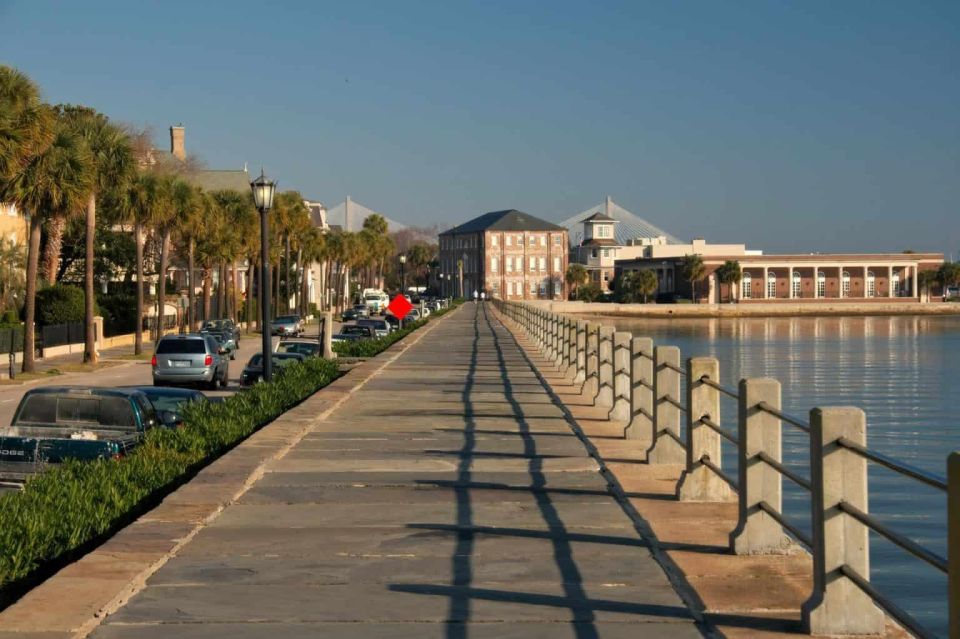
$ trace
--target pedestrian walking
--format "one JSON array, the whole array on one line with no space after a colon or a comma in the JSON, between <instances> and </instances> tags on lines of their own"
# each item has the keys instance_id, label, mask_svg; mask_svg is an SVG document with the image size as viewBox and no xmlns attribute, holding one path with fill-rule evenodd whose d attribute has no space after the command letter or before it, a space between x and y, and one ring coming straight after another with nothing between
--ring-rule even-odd
<instances>
[{"instance_id":1,"label":"pedestrian walking","mask_svg":"<svg viewBox=\"0 0 960 639\"><path fill-rule=\"evenodd\" d=\"M486 297L485 291L481 291L480 295L481 301L481 302L485 301Z\"/></svg>"},{"instance_id":2,"label":"pedestrian walking","mask_svg":"<svg viewBox=\"0 0 960 639\"><path fill-rule=\"evenodd\" d=\"M475 303L477 302L478 298L478 292L479 291L475 290L473 292L473 299Z\"/></svg>"}]
</instances>

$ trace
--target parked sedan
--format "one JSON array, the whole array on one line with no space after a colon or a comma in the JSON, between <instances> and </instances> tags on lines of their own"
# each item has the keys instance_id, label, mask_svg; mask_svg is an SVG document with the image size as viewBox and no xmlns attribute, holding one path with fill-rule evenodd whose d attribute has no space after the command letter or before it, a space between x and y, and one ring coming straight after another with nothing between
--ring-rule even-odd
<instances>
[{"instance_id":1,"label":"parked sedan","mask_svg":"<svg viewBox=\"0 0 960 639\"><path fill-rule=\"evenodd\" d=\"M297 316L287 315L275 318L271 323L271 334L283 337L295 337L301 334L303 330L300 320Z\"/></svg>"},{"instance_id":2,"label":"parked sedan","mask_svg":"<svg viewBox=\"0 0 960 639\"><path fill-rule=\"evenodd\" d=\"M239 328L232 319L217 319L204 322L201 332L210 332L219 331L226 332L232 336L237 348L239 348L241 332Z\"/></svg>"},{"instance_id":3,"label":"parked sedan","mask_svg":"<svg viewBox=\"0 0 960 639\"><path fill-rule=\"evenodd\" d=\"M263 380L263 357L261 353L257 353L251 357L247 365L243 370L241 374L240 381L241 386L248 387L253 385ZM272 353L271 356L274 375L280 375L285 368L305 360L305 356L298 353Z\"/></svg>"},{"instance_id":4,"label":"parked sedan","mask_svg":"<svg viewBox=\"0 0 960 639\"><path fill-rule=\"evenodd\" d=\"M347 342L368 339L374 339L376 336L373 329L369 326L350 324L341 327L341 332L332 336L332 342Z\"/></svg>"},{"instance_id":5,"label":"parked sedan","mask_svg":"<svg viewBox=\"0 0 960 639\"><path fill-rule=\"evenodd\" d=\"M162 423L169 428L180 427L183 423L183 413L184 407L191 403L209 401L204 394L196 390L162 387L145 386L135 388L146 396L155 409Z\"/></svg>"},{"instance_id":6,"label":"parked sedan","mask_svg":"<svg viewBox=\"0 0 960 639\"><path fill-rule=\"evenodd\" d=\"M373 318L362 318L357 320L356 324L359 326L368 326L372 328L376 337L386 337L391 331L391 327L385 319Z\"/></svg>"},{"instance_id":7,"label":"parked sedan","mask_svg":"<svg viewBox=\"0 0 960 639\"><path fill-rule=\"evenodd\" d=\"M208 334L212 336L217 340L218 344L227 356L228 355L230 360L235 360L236 356L236 351L238 347L234 340L233 336L229 333L224 331L202 331L201 334Z\"/></svg>"},{"instance_id":8,"label":"parked sedan","mask_svg":"<svg viewBox=\"0 0 960 639\"><path fill-rule=\"evenodd\" d=\"M227 386L229 374L229 360L213 336L200 334L186 334L163 336L158 343L151 363L154 385L159 386L179 384L202 384L211 389L216 389L219 385Z\"/></svg>"},{"instance_id":9,"label":"parked sedan","mask_svg":"<svg viewBox=\"0 0 960 639\"><path fill-rule=\"evenodd\" d=\"M285 340L278 343L275 353L294 353L301 354L307 357L320 356L320 345L318 341L314 340Z\"/></svg>"}]
</instances>

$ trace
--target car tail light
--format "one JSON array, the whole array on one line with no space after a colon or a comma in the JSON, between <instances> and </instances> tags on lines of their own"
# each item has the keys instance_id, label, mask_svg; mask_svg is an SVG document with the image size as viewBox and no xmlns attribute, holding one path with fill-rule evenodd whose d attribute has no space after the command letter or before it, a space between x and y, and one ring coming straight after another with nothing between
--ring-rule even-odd
<instances>
[{"instance_id":1,"label":"car tail light","mask_svg":"<svg viewBox=\"0 0 960 639\"><path fill-rule=\"evenodd\" d=\"M152 367L156 367L157 365L157 358L154 354L151 360L151 365Z\"/></svg>"},{"instance_id":2,"label":"car tail light","mask_svg":"<svg viewBox=\"0 0 960 639\"><path fill-rule=\"evenodd\" d=\"M204 366L210 366L213 364L213 360L212 355L205 355Z\"/></svg>"},{"instance_id":3,"label":"car tail light","mask_svg":"<svg viewBox=\"0 0 960 639\"><path fill-rule=\"evenodd\" d=\"M121 452L117 452L112 455L112 459L116 461L117 460L121 460L124 456L125 455Z\"/></svg>"}]
</instances>

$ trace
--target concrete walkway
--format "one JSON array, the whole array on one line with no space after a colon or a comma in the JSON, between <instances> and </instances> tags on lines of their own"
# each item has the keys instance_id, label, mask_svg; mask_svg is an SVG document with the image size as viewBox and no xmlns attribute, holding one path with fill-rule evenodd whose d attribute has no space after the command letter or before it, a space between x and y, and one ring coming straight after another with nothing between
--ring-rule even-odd
<instances>
[{"instance_id":1,"label":"concrete walkway","mask_svg":"<svg viewBox=\"0 0 960 639\"><path fill-rule=\"evenodd\" d=\"M558 405L554 404L511 334L483 306L469 304L441 321L316 426L242 495L179 550L128 603L103 621L94 638L222 637L579 637L700 637L699 630Z\"/></svg>"}]
</instances>

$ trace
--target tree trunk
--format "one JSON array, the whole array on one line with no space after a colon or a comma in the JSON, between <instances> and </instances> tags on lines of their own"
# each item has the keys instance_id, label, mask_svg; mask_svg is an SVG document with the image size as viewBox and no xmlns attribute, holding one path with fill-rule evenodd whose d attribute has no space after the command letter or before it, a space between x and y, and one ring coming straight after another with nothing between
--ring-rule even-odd
<instances>
[{"instance_id":1,"label":"tree trunk","mask_svg":"<svg viewBox=\"0 0 960 639\"><path fill-rule=\"evenodd\" d=\"M246 327L246 331L250 332L253 320L254 298L253 291L253 287L255 268L255 262L251 258L248 262L248 266L246 282L246 301L245 305Z\"/></svg>"},{"instance_id":2,"label":"tree trunk","mask_svg":"<svg viewBox=\"0 0 960 639\"><path fill-rule=\"evenodd\" d=\"M202 321L206 322L210 319L211 309L211 278L212 280L211 267L208 265L204 265L203 271L202 294Z\"/></svg>"},{"instance_id":3,"label":"tree trunk","mask_svg":"<svg viewBox=\"0 0 960 639\"><path fill-rule=\"evenodd\" d=\"M235 322L239 323L240 319L239 304L240 295L239 280L239 268L235 259L232 264L232 316Z\"/></svg>"},{"instance_id":4,"label":"tree trunk","mask_svg":"<svg viewBox=\"0 0 960 639\"><path fill-rule=\"evenodd\" d=\"M285 269L283 278L284 282L284 295L283 308L284 314L289 311L289 302L291 295L291 275L290 277L291 269L290 259L291 257L291 246L289 233L285 233L285 250L284 265Z\"/></svg>"},{"instance_id":5,"label":"tree trunk","mask_svg":"<svg viewBox=\"0 0 960 639\"><path fill-rule=\"evenodd\" d=\"M306 314L303 308L303 282L305 278L305 273L302 262L303 256L302 248L298 248L296 256L296 277L294 278L295 292L295 309L302 319Z\"/></svg>"},{"instance_id":6,"label":"tree trunk","mask_svg":"<svg viewBox=\"0 0 960 639\"><path fill-rule=\"evenodd\" d=\"M41 233L41 222L35 214L30 216L30 229L27 264L25 300L25 318L22 372L31 373L35 371L35 307L37 286L36 285L39 261Z\"/></svg>"},{"instance_id":7,"label":"tree trunk","mask_svg":"<svg viewBox=\"0 0 960 639\"><path fill-rule=\"evenodd\" d=\"M171 233L169 229L163 231L161 242L160 262L158 274L158 280L156 292L156 308L157 310L155 320L156 325L155 342L159 341L163 334L164 330L165 292L169 253L170 237Z\"/></svg>"},{"instance_id":8,"label":"tree trunk","mask_svg":"<svg viewBox=\"0 0 960 639\"><path fill-rule=\"evenodd\" d=\"M187 268L188 308L188 321L189 323L188 332L192 333L197 330L195 280L195 242L192 236L188 240L187 252L188 262Z\"/></svg>"},{"instance_id":9,"label":"tree trunk","mask_svg":"<svg viewBox=\"0 0 960 639\"><path fill-rule=\"evenodd\" d=\"M52 284L57 281L57 274L62 246L62 241L66 223L66 215L58 214L51 219L48 226L47 242L44 257L44 278L48 283Z\"/></svg>"},{"instance_id":10,"label":"tree trunk","mask_svg":"<svg viewBox=\"0 0 960 639\"><path fill-rule=\"evenodd\" d=\"M274 289L274 311L272 317L276 317L282 314L281 311L280 295L281 291L280 282L280 264L279 260L274 269L273 279Z\"/></svg>"},{"instance_id":11,"label":"tree trunk","mask_svg":"<svg viewBox=\"0 0 960 639\"><path fill-rule=\"evenodd\" d=\"M96 337L94 320L95 304L94 270L96 225L96 193L91 193L88 200L86 213L85 282L85 343L83 361L95 365L98 361L98 354L96 350Z\"/></svg>"},{"instance_id":12,"label":"tree trunk","mask_svg":"<svg viewBox=\"0 0 960 639\"><path fill-rule=\"evenodd\" d=\"M135 341L135 354L138 355L142 353L143 345L143 332L142 328L144 311L143 265L144 251L143 231L139 219L137 219L134 226L136 254L136 263L135 267L137 283L136 284L136 314Z\"/></svg>"},{"instance_id":13,"label":"tree trunk","mask_svg":"<svg viewBox=\"0 0 960 639\"><path fill-rule=\"evenodd\" d=\"M226 301L226 294L225 267L222 262L217 265L217 275L218 279L217 292L217 319L221 319L226 317L225 309Z\"/></svg>"}]
</instances>

